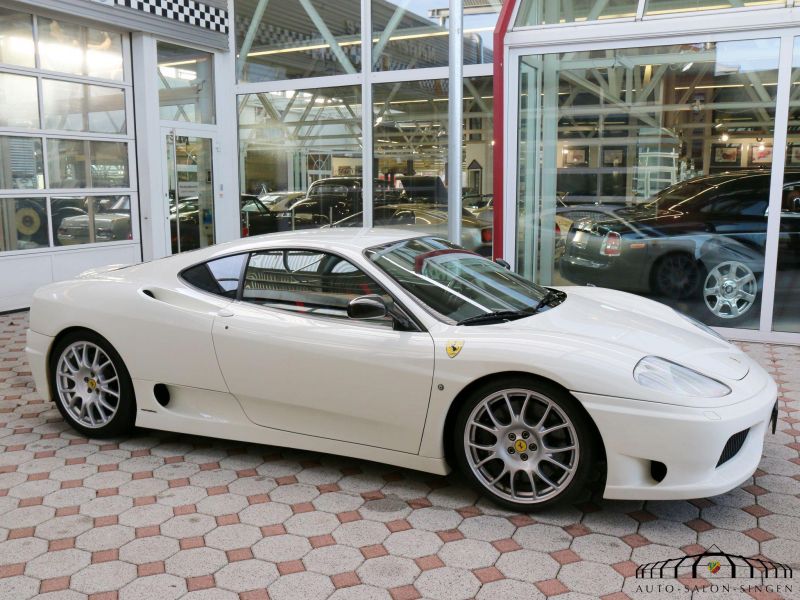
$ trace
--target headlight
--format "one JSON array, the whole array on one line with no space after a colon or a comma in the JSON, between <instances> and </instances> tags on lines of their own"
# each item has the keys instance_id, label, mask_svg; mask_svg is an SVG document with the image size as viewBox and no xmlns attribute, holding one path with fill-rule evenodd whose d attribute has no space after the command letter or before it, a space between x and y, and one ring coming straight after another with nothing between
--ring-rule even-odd
<instances>
[{"instance_id":1,"label":"headlight","mask_svg":"<svg viewBox=\"0 0 800 600\"><path fill-rule=\"evenodd\" d=\"M656 356L648 356L639 361L634 370L633 375L637 383L646 387L663 392L678 394L687 397L717 398L730 394L732 390L724 384L689 368Z\"/></svg>"},{"instance_id":2,"label":"headlight","mask_svg":"<svg viewBox=\"0 0 800 600\"><path fill-rule=\"evenodd\" d=\"M677 314L690 323L707 333L723 341L729 341L716 331L707 325L695 319L676 310L675 309L676 314Z\"/></svg>"}]
</instances>

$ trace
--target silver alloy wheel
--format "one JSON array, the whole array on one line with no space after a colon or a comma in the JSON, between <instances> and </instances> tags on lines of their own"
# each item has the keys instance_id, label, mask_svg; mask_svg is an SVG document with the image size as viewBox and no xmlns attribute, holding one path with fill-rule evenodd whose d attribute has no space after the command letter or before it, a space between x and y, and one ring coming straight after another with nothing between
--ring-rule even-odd
<instances>
[{"instance_id":1,"label":"silver alloy wheel","mask_svg":"<svg viewBox=\"0 0 800 600\"><path fill-rule=\"evenodd\" d=\"M120 382L116 368L109 356L97 345L87 341L78 341L65 348L58 360L55 377L58 396L59 400L70 416L83 426L94 429L102 427L109 423L117 412L120 401Z\"/></svg>"},{"instance_id":2,"label":"silver alloy wheel","mask_svg":"<svg viewBox=\"0 0 800 600\"><path fill-rule=\"evenodd\" d=\"M746 264L736 261L727 261L719 264L710 271L705 281L703 293L704 301L711 312L717 317L724 319L732 319L742 316L754 305L758 290L758 284L754 273Z\"/></svg>"},{"instance_id":3,"label":"silver alloy wheel","mask_svg":"<svg viewBox=\"0 0 800 600\"><path fill-rule=\"evenodd\" d=\"M469 466L481 484L499 497L518 503L533 504L540 503L559 494L567 488L576 472L580 456L580 447L573 423L559 405L543 394L527 389L507 389L492 393L477 404L469 416L464 433L464 445Z\"/></svg>"}]
</instances>

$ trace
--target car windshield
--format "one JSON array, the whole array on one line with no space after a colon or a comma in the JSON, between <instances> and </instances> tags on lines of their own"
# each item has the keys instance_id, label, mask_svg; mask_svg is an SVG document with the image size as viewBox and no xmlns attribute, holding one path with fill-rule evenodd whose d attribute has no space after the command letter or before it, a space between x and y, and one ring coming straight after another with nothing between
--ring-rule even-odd
<instances>
[{"instance_id":1,"label":"car windshield","mask_svg":"<svg viewBox=\"0 0 800 600\"><path fill-rule=\"evenodd\" d=\"M434 311L445 318L458 322L485 314L508 311L533 313L548 293L547 289L524 279L500 265L439 238L431 237L421 237L392 243L368 249L366 253L367 257L408 292Z\"/></svg>"}]
</instances>

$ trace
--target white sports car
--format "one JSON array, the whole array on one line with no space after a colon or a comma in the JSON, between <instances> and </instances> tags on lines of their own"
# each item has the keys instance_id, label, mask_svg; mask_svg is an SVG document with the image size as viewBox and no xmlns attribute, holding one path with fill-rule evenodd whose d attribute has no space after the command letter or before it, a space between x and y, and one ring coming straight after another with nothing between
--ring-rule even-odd
<instances>
[{"instance_id":1,"label":"white sports car","mask_svg":"<svg viewBox=\"0 0 800 600\"><path fill-rule=\"evenodd\" d=\"M612 290L587 287L546 288L527 281L498 264L438 238L390 230L353 231L332 229L254 237L135 266L102 268L37 290L31 309L27 351L40 394L54 400L68 423L92 438L120 435L134 426L317 450L442 474L457 466L470 482L501 505L523 511L573 499L593 480L605 480L604 497L631 499L680 499L725 493L751 476L760 461L764 436L776 407L777 385L759 365L709 329L656 302Z\"/></svg>"}]
</instances>

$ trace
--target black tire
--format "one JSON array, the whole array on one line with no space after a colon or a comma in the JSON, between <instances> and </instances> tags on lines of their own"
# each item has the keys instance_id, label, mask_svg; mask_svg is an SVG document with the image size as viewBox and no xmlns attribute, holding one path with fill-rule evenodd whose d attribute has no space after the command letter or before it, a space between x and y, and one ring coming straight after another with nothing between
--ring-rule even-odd
<instances>
[{"instance_id":1,"label":"black tire","mask_svg":"<svg viewBox=\"0 0 800 600\"><path fill-rule=\"evenodd\" d=\"M488 382L472 391L462 404L455 420L452 444L452 454L458 468L471 486L503 508L526 512L537 511L557 504L562 505L575 502L590 494L599 469L597 462L599 440L588 416L575 398L557 385L531 377L517 376ZM474 410L486 400L504 390L524 390L545 397L558 407L570 422L574 431L578 449L575 468L572 477L558 493L543 499L519 502L500 495L479 477L471 467L465 440L469 420ZM533 416L530 404L525 415ZM498 443L504 446L507 441L498 439ZM532 442L530 452L536 451ZM512 403L519 402L511 396ZM535 437L525 438L533 442Z\"/></svg>"},{"instance_id":2,"label":"black tire","mask_svg":"<svg viewBox=\"0 0 800 600\"><path fill-rule=\"evenodd\" d=\"M136 410L135 396L131 379L123 360L111 344L103 337L89 330L76 330L60 338L51 349L48 367L48 376L52 399L67 423L77 431L87 437L96 438L116 437L131 432L135 424ZM119 395L115 412L108 422L101 426L91 427L83 425L69 412L59 392L56 381L58 365L65 351L73 344L84 342L98 346L107 356L116 372L118 383L115 390Z\"/></svg>"},{"instance_id":3,"label":"black tire","mask_svg":"<svg viewBox=\"0 0 800 600\"><path fill-rule=\"evenodd\" d=\"M679 252L668 254L658 259L653 268L652 275L652 288L657 295L663 298L675 300L683 300L695 297L701 287L704 276L703 267L689 254Z\"/></svg>"}]
</instances>

